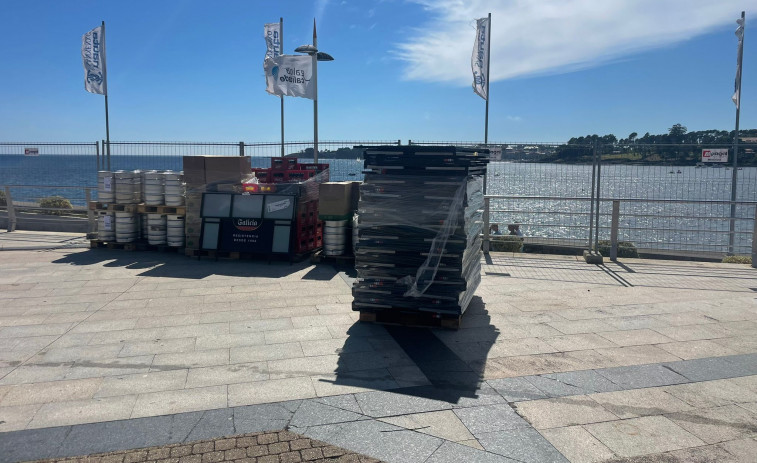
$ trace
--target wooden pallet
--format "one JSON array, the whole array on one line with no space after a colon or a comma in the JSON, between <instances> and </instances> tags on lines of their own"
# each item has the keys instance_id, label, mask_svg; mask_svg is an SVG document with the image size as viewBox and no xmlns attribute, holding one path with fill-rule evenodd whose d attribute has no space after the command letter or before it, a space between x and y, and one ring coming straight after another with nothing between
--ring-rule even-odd
<instances>
[{"instance_id":1,"label":"wooden pallet","mask_svg":"<svg viewBox=\"0 0 757 463\"><path fill-rule=\"evenodd\" d=\"M103 203L92 201L89 204L89 210L96 210L112 212L137 212L138 206L137 204L125 204Z\"/></svg>"},{"instance_id":2,"label":"wooden pallet","mask_svg":"<svg viewBox=\"0 0 757 463\"><path fill-rule=\"evenodd\" d=\"M186 206L177 206L155 205L154 206L142 204L137 205L137 212L142 213L160 214L163 215L167 214L174 215L186 215Z\"/></svg>"},{"instance_id":3,"label":"wooden pallet","mask_svg":"<svg viewBox=\"0 0 757 463\"><path fill-rule=\"evenodd\" d=\"M325 255L322 249L315 252L311 257L311 263L333 263L339 265L354 266L355 259L354 255L341 255L335 256Z\"/></svg>"},{"instance_id":4,"label":"wooden pallet","mask_svg":"<svg viewBox=\"0 0 757 463\"><path fill-rule=\"evenodd\" d=\"M136 241L128 243L108 242L94 239L90 241L90 248L94 249L98 248L117 249L122 249L128 251L145 251L168 252L177 252L184 248L180 247L173 247L165 245L156 245L150 244L144 241Z\"/></svg>"},{"instance_id":5,"label":"wooden pallet","mask_svg":"<svg viewBox=\"0 0 757 463\"><path fill-rule=\"evenodd\" d=\"M360 311L360 321L382 324L407 326L414 327L438 327L456 330L460 328L460 324L462 315L457 316L446 314L440 314L428 312L408 312L392 310L384 310L382 311Z\"/></svg>"}]
</instances>

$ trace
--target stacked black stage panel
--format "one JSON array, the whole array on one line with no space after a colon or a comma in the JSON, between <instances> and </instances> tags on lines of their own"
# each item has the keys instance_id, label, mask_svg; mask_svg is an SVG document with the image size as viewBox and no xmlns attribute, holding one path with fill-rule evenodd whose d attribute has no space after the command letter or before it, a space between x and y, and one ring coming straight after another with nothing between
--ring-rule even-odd
<instances>
[{"instance_id":1,"label":"stacked black stage panel","mask_svg":"<svg viewBox=\"0 0 757 463\"><path fill-rule=\"evenodd\" d=\"M483 182L488 161L488 151L448 146L439 147L409 146L383 146L365 148L365 179L360 189L358 237L355 262L358 277L353 286L353 310L364 312L428 312L449 316L460 316L466 309L480 281L483 195Z\"/></svg>"}]
</instances>

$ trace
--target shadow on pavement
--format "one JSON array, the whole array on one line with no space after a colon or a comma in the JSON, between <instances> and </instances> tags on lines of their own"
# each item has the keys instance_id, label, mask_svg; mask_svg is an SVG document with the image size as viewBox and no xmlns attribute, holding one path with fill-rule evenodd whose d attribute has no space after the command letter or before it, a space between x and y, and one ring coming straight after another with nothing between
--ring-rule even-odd
<instances>
[{"instance_id":1,"label":"shadow on pavement","mask_svg":"<svg viewBox=\"0 0 757 463\"><path fill-rule=\"evenodd\" d=\"M54 263L81 266L101 264L106 267L123 267L131 269L146 269L137 276L197 279L202 279L212 275L237 277L282 278L305 270L312 265L308 260L300 262L279 261L275 260L270 262L259 260L217 260L204 258L199 259L173 253L158 253L151 251L132 251L101 249L91 249L85 252L74 252L52 262ZM329 266L315 266L301 278L305 280L329 280L336 274L336 270Z\"/></svg>"},{"instance_id":2,"label":"shadow on pavement","mask_svg":"<svg viewBox=\"0 0 757 463\"><path fill-rule=\"evenodd\" d=\"M405 326L377 325L358 321L350 331L341 351L334 383L338 385L371 387L370 379L376 380L375 389L389 389L381 386L381 380L387 380L387 375L376 374L375 378L367 377L358 369L376 367L372 371L379 372L381 367L386 367L399 386L415 381L417 385L390 389L393 393L457 403L463 398L476 399L483 381L485 361L489 351L499 335L499 330L490 323L490 318L481 297L474 297L463 318L462 329L458 331ZM373 352L373 364L355 365L352 352L359 351L365 341L366 330L377 336L382 328L402 350L404 359L380 350ZM413 365L423 373L423 380L406 378L402 374L392 375L391 371L403 371ZM464 360L449 346L464 344L472 349ZM475 331L475 339L471 339L466 322L475 320L475 326L468 326ZM387 364L386 360L395 362L394 366Z\"/></svg>"}]
</instances>

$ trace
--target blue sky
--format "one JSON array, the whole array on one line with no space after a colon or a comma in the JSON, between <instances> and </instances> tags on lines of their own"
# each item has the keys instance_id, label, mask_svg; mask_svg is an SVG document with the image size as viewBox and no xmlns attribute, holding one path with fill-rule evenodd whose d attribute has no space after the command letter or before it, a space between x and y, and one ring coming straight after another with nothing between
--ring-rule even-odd
<instances>
[{"instance_id":1,"label":"blue sky","mask_svg":"<svg viewBox=\"0 0 757 463\"><path fill-rule=\"evenodd\" d=\"M470 55L473 46L474 18L493 13L489 141L564 141L572 136L613 133L621 139L632 132L662 133L677 122L693 130L734 128L735 108L731 100L736 58L735 19L747 9L741 128L757 128L757 9L752 2L728 0L584 0L496 1L416 0L158 1L3 1L0 90L0 141L92 141L104 138L104 97L85 92L80 51L82 34L106 20L111 140L133 141L279 141L279 99L265 92L263 24L284 18L284 53L311 41L313 17L317 17L319 47L336 58L319 66L319 136L321 140L483 140L485 102L471 91ZM286 98L286 141L312 140L312 101L298 98Z\"/></svg>"}]
</instances>

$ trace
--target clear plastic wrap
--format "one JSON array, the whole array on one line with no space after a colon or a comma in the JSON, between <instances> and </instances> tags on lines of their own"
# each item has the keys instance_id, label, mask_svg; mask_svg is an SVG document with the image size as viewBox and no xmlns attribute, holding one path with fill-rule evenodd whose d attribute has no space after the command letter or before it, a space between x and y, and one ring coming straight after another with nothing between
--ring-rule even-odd
<instances>
[{"instance_id":1,"label":"clear plastic wrap","mask_svg":"<svg viewBox=\"0 0 757 463\"><path fill-rule=\"evenodd\" d=\"M369 173L361 187L356 258L358 281L355 286L356 306L382 308L396 307L454 313L459 313L465 309L480 278L480 233L482 228L481 211L483 204L483 178L479 175L452 176L408 175L377 175Z\"/></svg>"}]
</instances>

